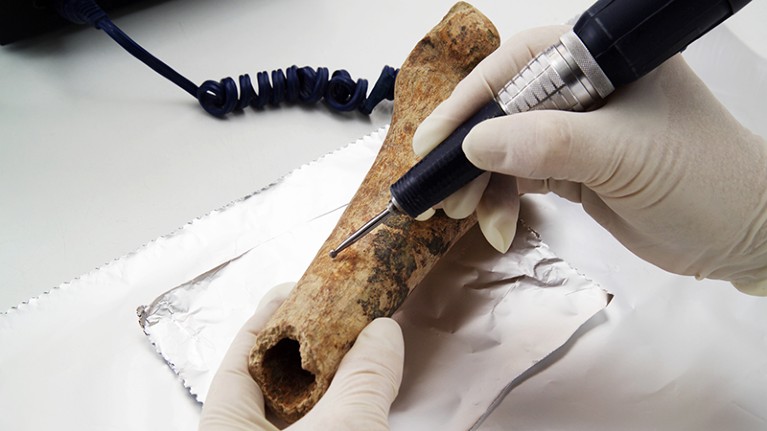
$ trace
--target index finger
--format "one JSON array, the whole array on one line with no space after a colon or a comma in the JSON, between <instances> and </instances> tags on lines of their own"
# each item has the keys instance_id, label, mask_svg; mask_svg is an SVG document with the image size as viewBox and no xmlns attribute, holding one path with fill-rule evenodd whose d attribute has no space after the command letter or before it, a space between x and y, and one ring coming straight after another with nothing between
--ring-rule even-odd
<instances>
[{"instance_id":1,"label":"index finger","mask_svg":"<svg viewBox=\"0 0 767 431\"><path fill-rule=\"evenodd\" d=\"M518 33L505 42L495 51L478 64L455 88L450 96L438 106L434 110L417 129L413 138L413 149L418 156L423 156L434 148L467 119L484 105L493 99L496 93L530 61L540 52L557 42L560 36L569 30L569 26L559 25L531 29Z\"/></svg>"}]
</instances>

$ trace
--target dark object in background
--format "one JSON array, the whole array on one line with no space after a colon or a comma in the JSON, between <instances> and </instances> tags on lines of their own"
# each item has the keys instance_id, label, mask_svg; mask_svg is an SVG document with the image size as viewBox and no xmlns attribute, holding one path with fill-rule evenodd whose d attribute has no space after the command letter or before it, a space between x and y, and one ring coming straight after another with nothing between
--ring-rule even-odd
<instances>
[{"instance_id":1,"label":"dark object in background","mask_svg":"<svg viewBox=\"0 0 767 431\"><path fill-rule=\"evenodd\" d=\"M72 24L60 17L56 11L51 5L52 0L0 0L0 45L4 45L39 35ZM96 2L106 11L112 11L133 4L146 3L146 0L100 0Z\"/></svg>"}]
</instances>

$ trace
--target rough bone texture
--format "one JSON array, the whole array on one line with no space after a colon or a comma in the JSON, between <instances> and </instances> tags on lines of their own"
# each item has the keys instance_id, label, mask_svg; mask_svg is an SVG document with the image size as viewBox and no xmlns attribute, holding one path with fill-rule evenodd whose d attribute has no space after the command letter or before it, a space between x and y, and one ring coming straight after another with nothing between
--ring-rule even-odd
<instances>
[{"instance_id":1,"label":"rough bone texture","mask_svg":"<svg viewBox=\"0 0 767 431\"><path fill-rule=\"evenodd\" d=\"M459 2L416 46L401 67L395 89L394 110L390 128L380 151L368 174L335 228L285 302L273 316L259 336L249 359L250 373L262 389L268 407L283 420L294 422L308 412L326 391L342 358L353 344L360 331L374 318L393 315L408 294L462 235L475 224L475 219L453 220L439 214L426 222L416 222L404 216L395 216L334 259L329 258L330 250L387 204L389 198L388 187L416 162L411 146L413 133L422 120L443 100L448 97L453 87L485 57L499 46L499 36L491 22L469 4Z\"/></svg>"}]
</instances>

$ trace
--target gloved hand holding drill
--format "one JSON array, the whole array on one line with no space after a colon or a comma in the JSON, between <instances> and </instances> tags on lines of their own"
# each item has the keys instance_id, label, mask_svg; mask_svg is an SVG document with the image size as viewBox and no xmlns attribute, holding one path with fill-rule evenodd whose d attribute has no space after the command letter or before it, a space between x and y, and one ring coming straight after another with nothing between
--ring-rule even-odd
<instances>
[{"instance_id":1,"label":"gloved hand holding drill","mask_svg":"<svg viewBox=\"0 0 767 431\"><path fill-rule=\"evenodd\" d=\"M717 100L678 54L638 81L615 91L602 107L591 112L532 111L491 119L473 128L462 145L471 163L494 174L484 174L440 205L451 217L465 217L475 210L484 235L496 249L506 252L514 236L518 211L518 193L554 193L583 206L584 210L636 255L668 271L684 275L727 280L744 292L767 296L767 142L741 126ZM412 142L416 153L423 156L480 107L492 99L494 93L537 53L556 42L569 27L558 26L529 30L514 37L485 59L419 127Z\"/></svg>"}]
</instances>

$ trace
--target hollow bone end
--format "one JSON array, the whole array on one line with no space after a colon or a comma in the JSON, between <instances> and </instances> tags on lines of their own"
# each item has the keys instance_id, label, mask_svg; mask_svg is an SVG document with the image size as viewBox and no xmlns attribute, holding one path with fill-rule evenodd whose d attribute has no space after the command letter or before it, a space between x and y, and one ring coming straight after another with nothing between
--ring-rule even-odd
<instances>
[{"instance_id":1,"label":"hollow bone end","mask_svg":"<svg viewBox=\"0 0 767 431\"><path fill-rule=\"evenodd\" d=\"M300 342L290 337L283 337L261 348L258 344L251 353L249 369L253 378L260 383L266 404L272 412L281 419L287 422L292 423L304 416L319 399L325 391L327 385L312 372L303 368L307 365L302 364L301 347Z\"/></svg>"}]
</instances>

